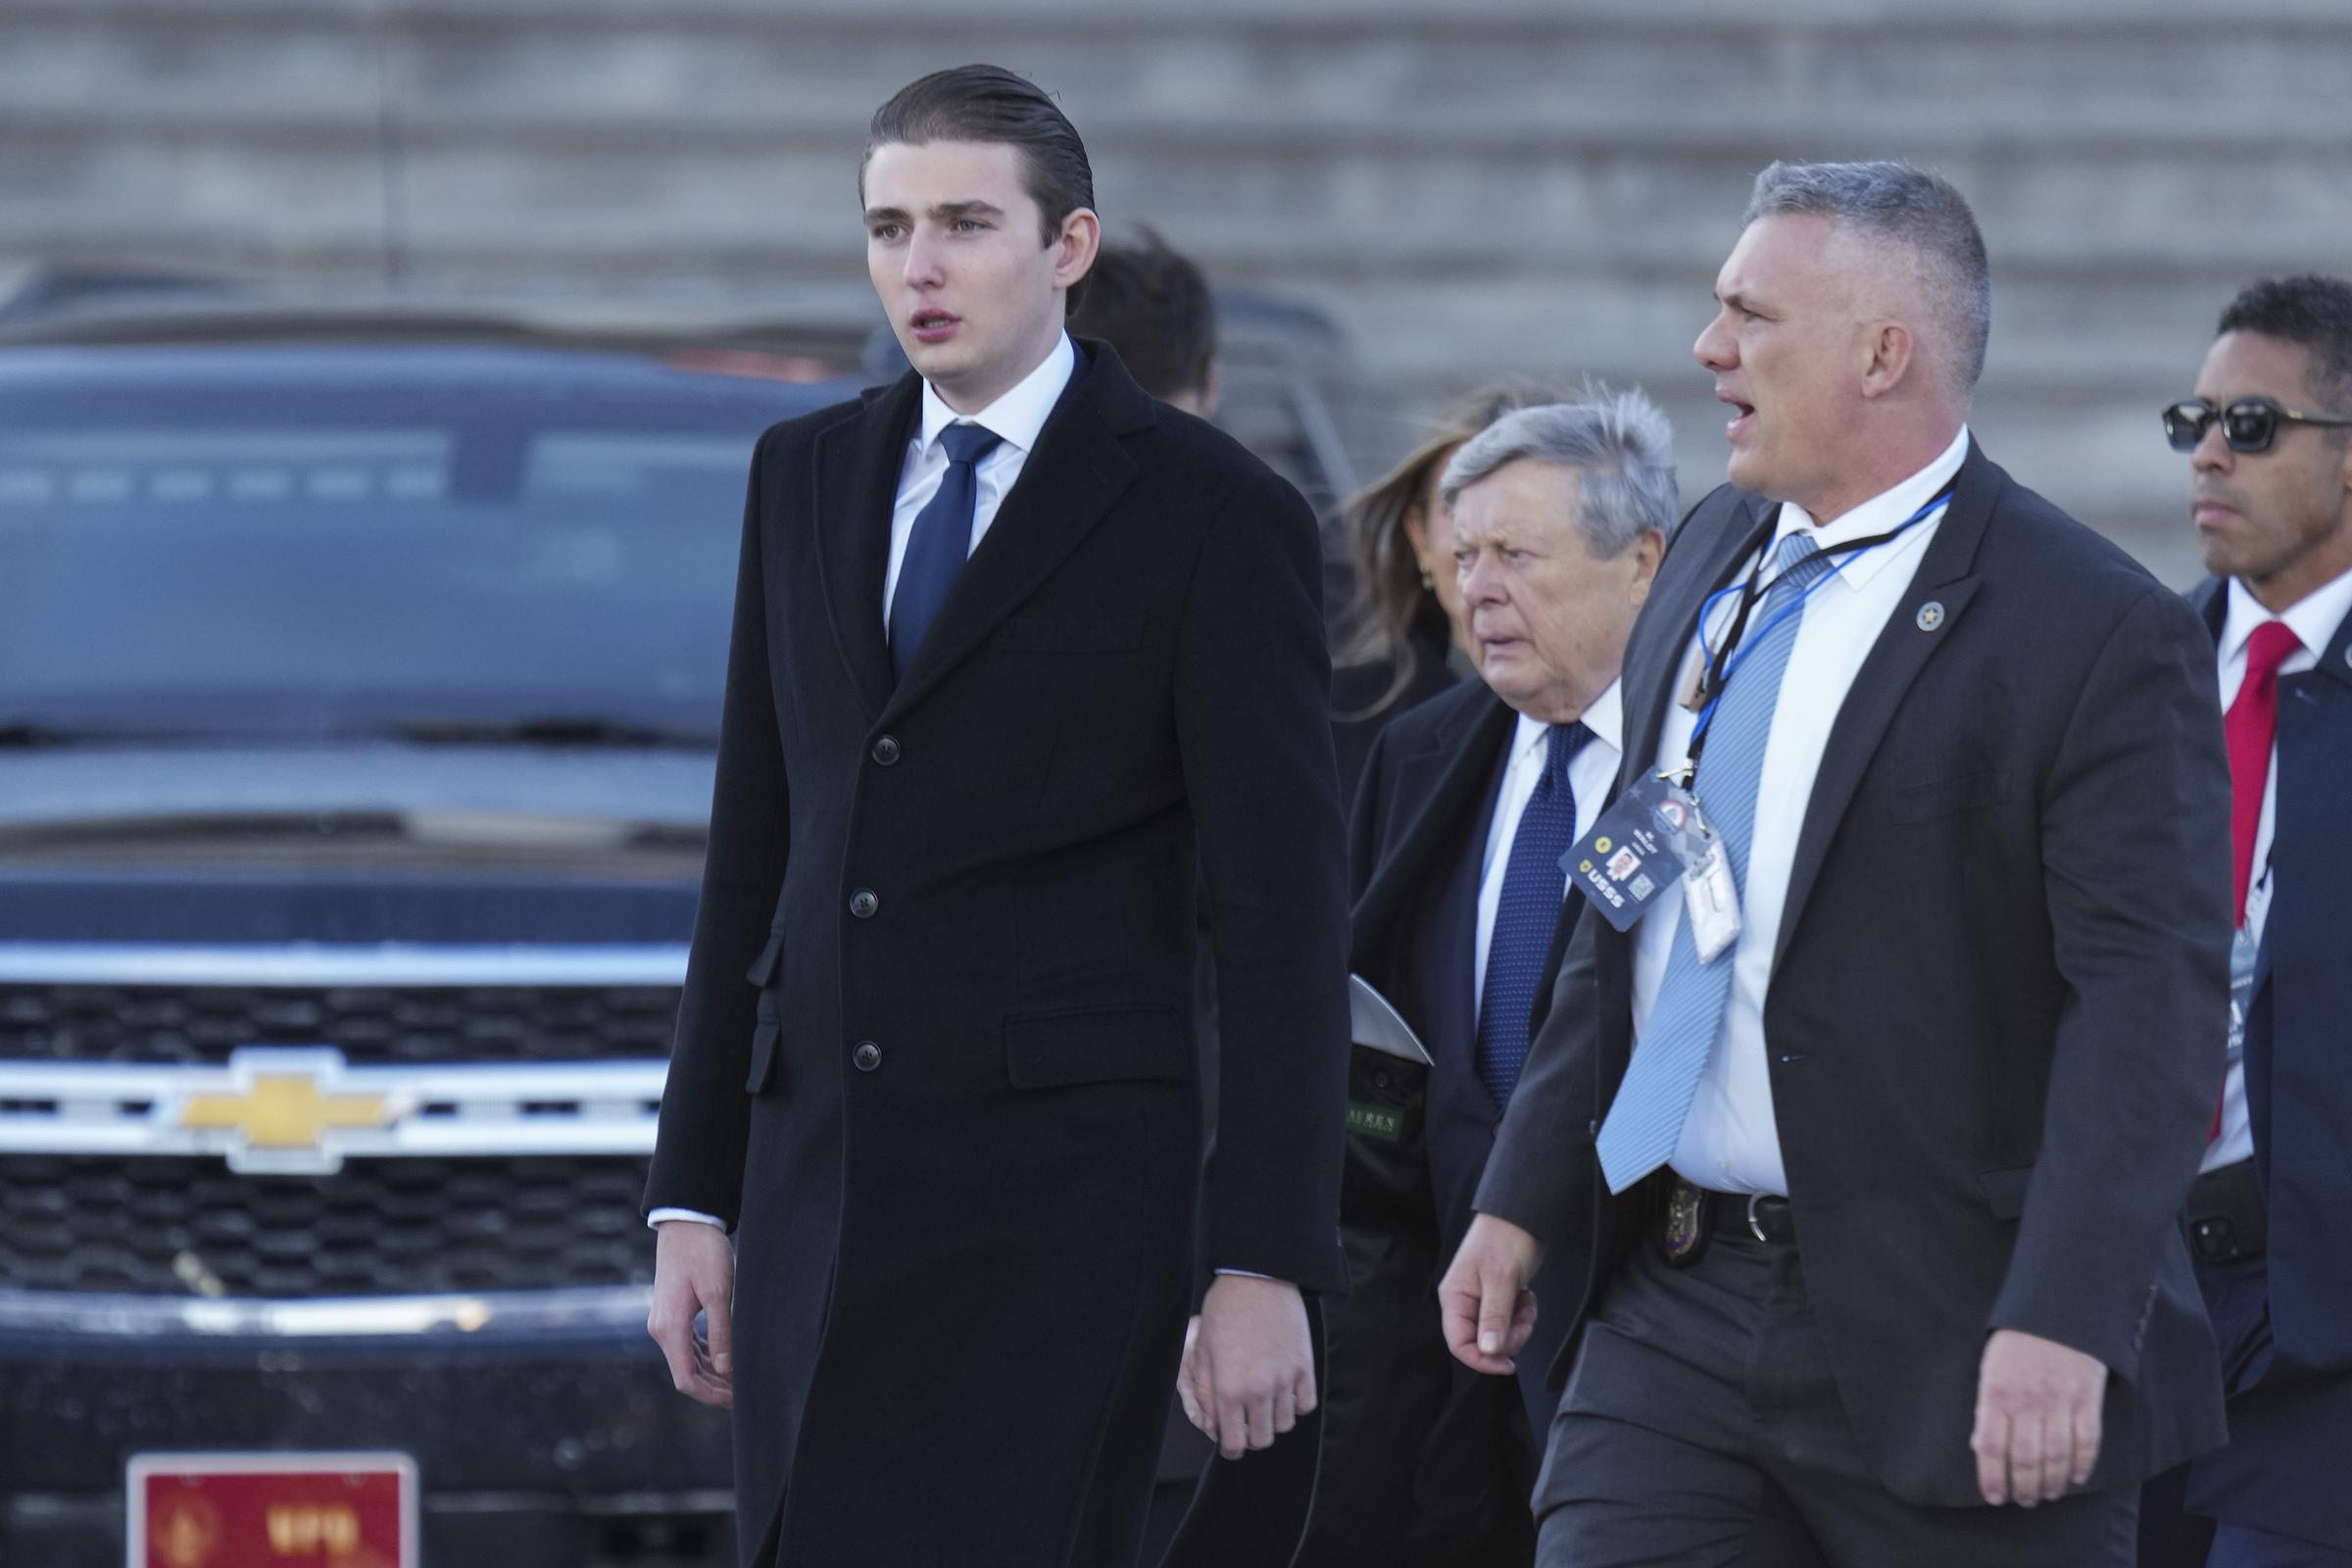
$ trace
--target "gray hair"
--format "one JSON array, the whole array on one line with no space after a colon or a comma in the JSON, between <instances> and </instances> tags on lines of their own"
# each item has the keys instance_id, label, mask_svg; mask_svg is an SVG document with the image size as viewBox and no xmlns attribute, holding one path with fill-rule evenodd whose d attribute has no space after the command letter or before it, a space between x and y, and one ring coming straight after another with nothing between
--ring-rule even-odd
<instances>
[{"instance_id":1,"label":"gray hair","mask_svg":"<svg viewBox=\"0 0 2352 1568\"><path fill-rule=\"evenodd\" d=\"M1462 490L1515 462L1530 458L1580 471L1580 526L1594 557L1614 558L1647 531L1671 534L1680 511L1670 423L1656 406L1639 389L1618 392L1589 383L1578 402L1536 406L1508 414L1463 445L1448 463L1441 483L1441 499L1449 512Z\"/></svg>"},{"instance_id":2,"label":"gray hair","mask_svg":"<svg viewBox=\"0 0 2352 1568\"><path fill-rule=\"evenodd\" d=\"M1901 250L1908 258L1949 348L1958 381L1953 389L1964 401L1983 373L1990 327L1991 305L1988 259L1983 237L1965 198L1945 179L1899 161L1798 164L1775 162L1757 174L1741 226L1774 215L1813 215L1829 218L1876 243Z\"/></svg>"}]
</instances>

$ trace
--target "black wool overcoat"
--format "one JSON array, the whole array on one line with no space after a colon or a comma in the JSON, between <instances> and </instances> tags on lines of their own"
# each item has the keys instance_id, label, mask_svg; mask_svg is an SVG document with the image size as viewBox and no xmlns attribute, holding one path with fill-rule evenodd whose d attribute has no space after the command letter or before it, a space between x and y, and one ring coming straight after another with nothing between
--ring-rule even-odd
<instances>
[{"instance_id":1,"label":"black wool overcoat","mask_svg":"<svg viewBox=\"0 0 2352 1568\"><path fill-rule=\"evenodd\" d=\"M1072 379L904 679L894 683L882 611L891 510L922 385L916 377L768 430L751 472L708 864L646 1204L696 1207L736 1225L735 1370L739 1522L747 1560L827 1565L1106 1565L1133 1557L1188 1309L1197 1301L1196 1208L1208 1264L1340 1290L1337 1207L1346 1075L1348 894L1332 758L1316 524L1298 493L1225 435L1144 395L1106 345L1085 342ZM1199 1208L1201 1131L1191 1011L1199 887L1206 893L1220 994L1219 1133L1206 1208Z\"/></svg>"}]
</instances>

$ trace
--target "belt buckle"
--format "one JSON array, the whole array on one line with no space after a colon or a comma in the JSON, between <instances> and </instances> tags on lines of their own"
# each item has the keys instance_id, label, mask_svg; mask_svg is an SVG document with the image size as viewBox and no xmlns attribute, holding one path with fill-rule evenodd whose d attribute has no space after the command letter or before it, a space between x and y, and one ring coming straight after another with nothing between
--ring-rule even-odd
<instances>
[{"instance_id":1,"label":"belt buckle","mask_svg":"<svg viewBox=\"0 0 2352 1568\"><path fill-rule=\"evenodd\" d=\"M1752 1236L1760 1243L1769 1243L1771 1239L1761 1224L1758 1210L1761 1202L1766 1195L1759 1193L1750 1193L1747 1199L1746 1207L1747 1226Z\"/></svg>"}]
</instances>

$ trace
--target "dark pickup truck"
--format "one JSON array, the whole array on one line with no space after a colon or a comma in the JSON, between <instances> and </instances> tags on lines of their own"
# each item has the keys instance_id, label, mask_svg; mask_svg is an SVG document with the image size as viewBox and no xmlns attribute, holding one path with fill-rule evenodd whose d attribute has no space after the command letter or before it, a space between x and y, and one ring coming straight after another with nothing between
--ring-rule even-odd
<instances>
[{"instance_id":1,"label":"dark pickup truck","mask_svg":"<svg viewBox=\"0 0 2352 1568\"><path fill-rule=\"evenodd\" d=\"M743 487L752 439L768 423L855 394L855 357L613 344L463 321L148 310L139 318L0 327L0 1564L228 1564L215 1549L240 1495L220 1476L389 1463L405 1551L444 1568L732 1561L727 1418L677 1396L644 1330L653 1248L638 1211L703 853ZM1226 370L1244 436L1323 499L1346 485L1345 460L1281 320L1252 337L1246 308ZM308 1504L270 1515L291 1545L323 1551L358 1515Z\"/></svg>"}]
</instances>

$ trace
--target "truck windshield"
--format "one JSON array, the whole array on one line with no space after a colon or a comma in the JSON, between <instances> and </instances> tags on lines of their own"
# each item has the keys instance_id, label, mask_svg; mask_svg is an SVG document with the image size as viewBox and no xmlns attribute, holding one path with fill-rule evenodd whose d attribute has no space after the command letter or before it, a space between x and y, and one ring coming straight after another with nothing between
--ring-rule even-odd
<instances>
[{"instance_id":1,"label":"truck windshield","mask_svg":"<svg viewBox=\"0 0 2352 1568\"><path fill-rule=\"evenodd\" d=\"M546 725L551 733L715 734L747 471L755 436L769 422L842 397L848 389L687 374L622 357L462 350L311 350L48 354L29 375L0 361L0 726L64 734L120 729L254 734L490 733L503 721Z\"/></svg>"}]
</instances>

